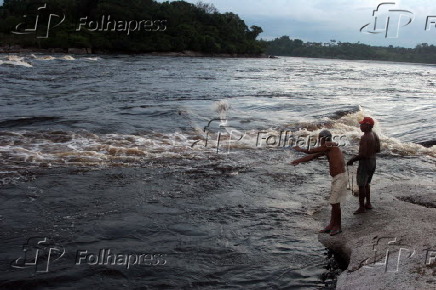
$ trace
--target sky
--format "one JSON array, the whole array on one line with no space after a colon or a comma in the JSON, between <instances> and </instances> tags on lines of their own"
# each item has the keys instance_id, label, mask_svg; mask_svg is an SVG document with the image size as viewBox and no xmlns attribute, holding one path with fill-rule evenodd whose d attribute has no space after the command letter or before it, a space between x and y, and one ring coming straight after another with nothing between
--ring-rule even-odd
<instances>
[{"instance_id":1,"label":"sky","mask_svg":"<svg viewBox=\"0 0 436 290\"><path fill-rule=\"evenodd\" d=\"M286 35L292 38L300 39L306 42L329 42L333 40L344 42L359 42L371 45L413 47L421 43L436 44L436 1L431 0L294 0L203 0L201 2L213 4L220 13L231 12L239 15L248 26L256 25L262 27L264 32L259 37L263 39L269 40ZM373 12L381 4L376 14L377 18L376 29L374 29L375 19ZM184 0L195 4L200 0ZM389 17L390 21L386 31L386 21ZM361 27L368 25L361 31ZM0 0L1 5L4 0Z\"/></svg>"},{"instance_id":2,"label":"sky","mask_svg":"<svg viewBox=\"0 0 436 290\"><path fill-rule=\"evenodd\" d=\"M333 40L344 42L359 42L371 45L413 47L421 43L436 44L436 24L430 25L432 20L436 22L436 0L388 0L384 1L364 0L240 0L203 0L204 3L212 3L221 13L232 12L240 16L248 26L254 25L261 26L264 32L259 36L264 39L269 40L285 35L308 42L329 42ZM382 5L376 14L378 30L374 30L375 19L373 13L381 3L396 3ZM388 28L388 34L385 33L386 21L389 15L390 20ZM367 24L371 24L361 33L360 29ZM428 16L435 16L431 17L426 31L426 24ZM195 4L199 0L185 0Z\"/></svg>"}]
</instances>

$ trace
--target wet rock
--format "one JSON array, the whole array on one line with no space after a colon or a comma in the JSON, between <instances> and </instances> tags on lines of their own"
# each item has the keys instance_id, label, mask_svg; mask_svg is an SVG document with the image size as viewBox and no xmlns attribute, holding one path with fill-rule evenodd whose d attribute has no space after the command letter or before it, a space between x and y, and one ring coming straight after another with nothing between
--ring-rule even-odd
<instances>
[{"instance_id":1,"label":"wet rock","mask_svg":"<svg viewBox=\"0 0 436 290\"><path fill-rule=\"evenodd\" d=\"M90 53L87 48L68 48L68 53L73 54L88 54Z\"/></svg>"},{"instance_id":2,"label":"wet rock","mask_svg":"<svg viewBox=\"0 0 436 290\"><path fill-rule=\"evenodd\" d=\"M359 215L352 215L353 211L357 209L358 203L357 198L351 196L347 203L342 206L342 227L343 233L332 237L327 234L319 234L319 241L329 249L333 250L339 258L344 260L348 264L347 269L338 277L337 289L432 289L434 276L432 268L436 267L436 229L433 224L436 219L436 211L432 208L409 202L407 200L419 200L420 195L425 196L429 194L419 186L420 190L410 190L414 185L400 184L384 186L373 186L373 203L374 209ZM324 223L329 219L329 209L327 208L315 217ZM390 192L395 192L393 197Z\"/></svg>"}]
</instances>

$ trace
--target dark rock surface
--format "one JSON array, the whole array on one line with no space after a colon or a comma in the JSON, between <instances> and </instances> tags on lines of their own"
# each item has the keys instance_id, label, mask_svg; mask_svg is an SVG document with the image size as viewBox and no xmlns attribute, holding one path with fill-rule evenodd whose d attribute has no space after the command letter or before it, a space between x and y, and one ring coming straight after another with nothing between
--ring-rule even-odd
<instances>
[{"instance_id":1,"label":"dark rock surface","mask_svg":"<svg viewBox=\"0 0 436 290\"><path fill-rule=\"evenodd\" d=\"M340 257L349 262L347 269L338 277L337 289L436 289L436 201L435 184L415 185L408 183L398 183L390 185L379 185L373 186L372 200L374 209L370 210L363 214L353 215L358 206L358 198L350 196L347 203L342 206L342 226L343 232L337 236L331 237L327 234L319 234L319 241L328 248L332 250ZM327 208L317 214L316 218L324 223L329 217L329 209Z\"/></svg>"}]
</instances>

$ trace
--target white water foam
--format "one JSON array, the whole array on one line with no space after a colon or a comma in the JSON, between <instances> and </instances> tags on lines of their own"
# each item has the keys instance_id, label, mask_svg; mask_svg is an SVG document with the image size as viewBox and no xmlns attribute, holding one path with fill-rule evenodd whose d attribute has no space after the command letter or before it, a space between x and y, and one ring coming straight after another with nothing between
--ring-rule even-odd
<instances>
[{"instance_id":1,"label":"white water foam","mask_svg":"<svg viewBox=\"0 0 436 290\"><path fill-rule=\"evenodd\" d=\"M32 60L43 61L49 61L58 60L73 61L77 60L77 59L70 55L66 55L58 57L53 56L49 55L38 55L32 54L29 56L8 55L1 60L0 61L0 65L25 66L23 67L33 67L33 66L32 62L31 64L28 59ZM99 57L86 57L88 58L83 58L83 59L91 61L98 61L102 59Z\"/></svg>"},{"instance_id":2,"label":"white water foam","mask_svg":"<svg viewBox=\"0 0 436 290\"><path fill-rule=\"evenodd\" d=\"M66 55L57 59L66 60L72 61L77 59L75 59L75 58L69 55Z\"/></svg>"},{"instance_id":3,"label":"white water foam","mask_svg":"<svg viewBox=\"0 0 436 290\"><path fill-rule=\"evenodd\" d=\"M226 115L229 108L225 103L218 103L217 108L221 118L208 128L193 128L192 132L176 132L172 134L155 132L141 135L127 134L94 134L86 131L76 132L31 132L27 131L15 132L1 132L0 154L5 162L18 163L26 163L46 166L76 164L87 166L134 166L150 159L166 157L175 158L207 158L212 154L234 153L244 149L266 150L278 148L284 148L298 145L304 147L309 144L316 145L318 132L327 127L334 136L346 137L344 144L340 144L348 154L356 154L358 150L358 143L362 134L357 123L365 116L371 116L362 110L348 114L336 120L324 120L318 123L310 123L292 124L291 128L299 128L288 132L288 142L283 138L285 130L274 129L241 131L230 127L226 122ZM383 154L406 156L426 156L432 158L436 158L436 146L428 148L418 144L401 142L397 139L384 135L380 125L377 121L374 130L380 137Z\"/></svg>"},{"instance_id":4,"label":"white water foam","mask_svg":"<svg viewBox=\"0 0 436 290\"><path fill-rule=\"evenodd\" d=\"M349 139L351 144L357 146L362 134L360 130L358 122L362 120L366 116L372 117L375 121L375 124L373 130L379 137L381 142L381 150L391 155L400 156L426 156L436 157L436 146L427 148L419 144L408 142L403 142L396 138L390 137L384 134L381 126L376 117L375 117L361 109L358 112L346 115L333 123L332 132L334 134L345 134Z\"/></svg>"},{"instance_id":5,"label":"white water foam","mask_svg":"<svg viewBox=\"0 0 436 290\"><path fill-rule=\"evenodd\" d=\"M10 55L6 57L5 60L1 61L0 64L1 65L3 64L16 66L33 67L32 64L24 60L24 57L20 57L15 55Z\"/></svg>"},{"instance_id":6,"label":"white water foam","mask_svg":"<svg viewBox=\"0 0 436 290\"><path fill-rule=\"evenodd\" d=\"M87 57L83 59L91 61L98 61L102 59L99 57Z\"/></svg>"},{"instance_id":7,"label":"white water foam","mask_svg":"<svg viewBox=\"0 0 436 290\"><path fill-rule=\"evenodd\" d=\"M33 54L30 56L37 60L47 60L47 61L51 60L55 60L56 58L52 56L41 56L39 57Z\"/></svg>"}]
</instances>

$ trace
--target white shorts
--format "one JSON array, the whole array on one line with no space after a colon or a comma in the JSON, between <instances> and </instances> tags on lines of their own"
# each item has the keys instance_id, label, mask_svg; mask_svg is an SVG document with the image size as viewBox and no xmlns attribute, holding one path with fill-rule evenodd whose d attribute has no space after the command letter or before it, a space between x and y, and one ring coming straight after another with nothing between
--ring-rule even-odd
<instances>
[{"instance_id":1,"label":"white shorts","mask_svg":"<svg viewBox=\"0 0 436 290\"><path fill-rule=\"evenodd\" d=\"M342 203L346 201L347 195L347 181L348 183L347 175L344 173L340 173L333 177L331 187L331 191L329 201L330 204Z\"/></svg>"}]
</instances>

